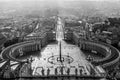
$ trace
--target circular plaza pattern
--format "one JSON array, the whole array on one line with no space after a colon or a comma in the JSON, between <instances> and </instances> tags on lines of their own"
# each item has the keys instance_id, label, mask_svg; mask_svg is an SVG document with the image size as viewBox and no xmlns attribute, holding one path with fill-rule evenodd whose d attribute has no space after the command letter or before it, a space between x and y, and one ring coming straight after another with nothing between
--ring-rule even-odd
<instances>
[{"instance_id":1,"label":"circular plaza pattern","mask_svg":"<svg viewBox=\"0 0 120 80\"><path fill-rule=\"evenodd\" d=\"M52 64L61 64L60 58L59 55L56 55L52 56L48 58L48 62ZM62 64L68 64L72 63L74 59L70 56L68 55L62 55Z\"/></svg>"}]
</instances>

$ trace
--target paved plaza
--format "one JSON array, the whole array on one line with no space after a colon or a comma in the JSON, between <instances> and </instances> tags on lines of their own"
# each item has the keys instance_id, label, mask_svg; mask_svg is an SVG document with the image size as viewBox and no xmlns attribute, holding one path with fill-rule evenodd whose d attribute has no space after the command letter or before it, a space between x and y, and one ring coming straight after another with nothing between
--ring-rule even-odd
<instances>
[{"instance_id":1,"label":"paved plaza","mask_svg":"<svg viewBox=\"0 0 120 80\"><path fill-rule=\"evenodd\" d=\"M63 39L64 39L64 33L63 26L62 22L60 18L58 18L58 22L56 23L58 23L56 31L56 39L57 43L55 44L49 44L40 52L41 56L39 57L35 57L33 62L32 63L33 75L42 75L40 76L45 75L84 75L82 74L86 75L90 75L90 68L91 64L85 59L85 55L83 53L79 48L78 46L66 43Z\"/></svg>"},{"instance_id":2,"label":"paved plaza","mask_svg":"<svg viewBox=\"0 0 120 80\"><path fill-rule=\"evenodd\" d=\"M79 48L79 47L76 46L71 44L67 44L66 42L62 41L61 44L62 48L61 46L61 50L62 56L64 59L63 63L59 62L56 57L58 57L59 60L59 46L60 45L56 44L51 45L53 44L48 45L44 48L43 52L39 53L41 54L41 57L35 57L33 62L32 63L32 67L34 71L33 70L33 75L42 75L42 68L44 71L45 74L46 72L45 76L46 74L47 76L47 70L50 69L50 73L51 75L55 75L55 69L57 69L58 74L61 74L60 67L63 67L63 74L67 74L67 70L69 67L70 71L70 75L71 74L75 75L76 73L75 74L75 69L79 70L77 72L77 74L81 75L80 74L81 69L82 69L82 73L85 74L89 75L89 66L91 66L91 65L85 58L85 56ZM70 63L66 60L71 60L72 58L72 62ZM49 62L50 57L52 57L52 58ZM67 57L68 56L70 57Z\"/></svg>"}]
</instances>

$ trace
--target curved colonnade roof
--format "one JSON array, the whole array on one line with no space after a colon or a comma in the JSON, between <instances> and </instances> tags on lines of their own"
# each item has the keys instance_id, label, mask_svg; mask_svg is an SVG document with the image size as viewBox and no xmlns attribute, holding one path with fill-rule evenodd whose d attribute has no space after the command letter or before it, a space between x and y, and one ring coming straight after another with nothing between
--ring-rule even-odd
<instances>
[{"instance_id":1,"label":"curved colonnade roof","mask_svg":"<svg viewBox=\"0 0 120 80\"><path fill-rule=\"evenodd\" d=\"M120 53L119 50L112 46L108 44L100 42L84 41L86 44L96 45L96 47L100 47L104 50L106 50L105 54L103 53L105 56L103 59L98 59L100 60L93 61L93 63L97 63L97 64L102 66L104 68L111 66L118 62L119 62L120 57ZM98 51L100 52L99 49ZM92 46L91 47L92 49ZM97 49L96 48L96 50L97 50Z\"/></svg>"},{"instance_id":2,"label":"curved colonnade roof","mask_svg":"<svg viewBox=\"0 0 120 80\"><path fill-rule=\"evenodd\" d=\"M24 41L26 42L21 42L10 46L4 49L1 53L1 58L4 60L2 61L10 59L11 60L19 62L23 62L20 60L18 60L13 57L9 54L11 54L11 51L13 51L21 46L26 45L28 45L35 42L36 41Z\"/></svg>"},{"instance_id":3,"label":"curved colonnade roof","mask_svg":"<svg viewBox=\"0 0 120 80\"><path fill-rule=\"evenodd\" d=\"M118 61L119 63L120 56L120 52L114 47L108 44L101 42L97 41L93 41L81 39L77 33L75 32L73 32L73 36L72 39L75 43L76 45L80 46L81 49L91 51L91 50L95 50L96 51L106 57L103 57L103 59L97 60L93 60L93 63L96 65L100 65L104 68L105 68L117 63Z\"/></svg>"},{"instance_id":4,"label":"curved colonnade roof","mask_svg":"<svg viewBox=\"0 0 120 80\"><path fill-rule=\"evenodd\" d=\"M105 68L106 67L111 66L109 65L113 65L119 61L120 56L120 52L114 47L110 45L103 43L94 42L90 41L85 41L83 42L89 44L93 45L93 44L102 48L106 50L107 53L105 54L105 58L95 61L92 62L97 63L100 65ZM10 46L4 49L1 53L1 57L3 60L4 61L9 59L15 61L20 62L24 62L20 60L15 58L15 57L12 56L12 54L16 54L14 52L15 50L25 46L28 45L36 44L40 44L40 40L39 42L37 41L31 40L33 41L27 41L18 43ZM111 51L108 50L109 48L110 50ZM11 53L12 52L14 53Z\"/></svg>"}]
</instances>

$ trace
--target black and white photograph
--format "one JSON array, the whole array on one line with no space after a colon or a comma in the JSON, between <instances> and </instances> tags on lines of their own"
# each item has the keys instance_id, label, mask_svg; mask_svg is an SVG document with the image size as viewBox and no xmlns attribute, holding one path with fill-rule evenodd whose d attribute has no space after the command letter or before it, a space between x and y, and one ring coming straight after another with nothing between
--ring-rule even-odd
<instances>
[{"instance_id":1,"label":"black and white photograph","mask_svg":"<svg viewBox=\"0 0 120 80\"><path fill-rule=\"evenodd\" d=\"M120 80L120 0L0 0L0 80Z\"/></svg>"}]
</instances>

